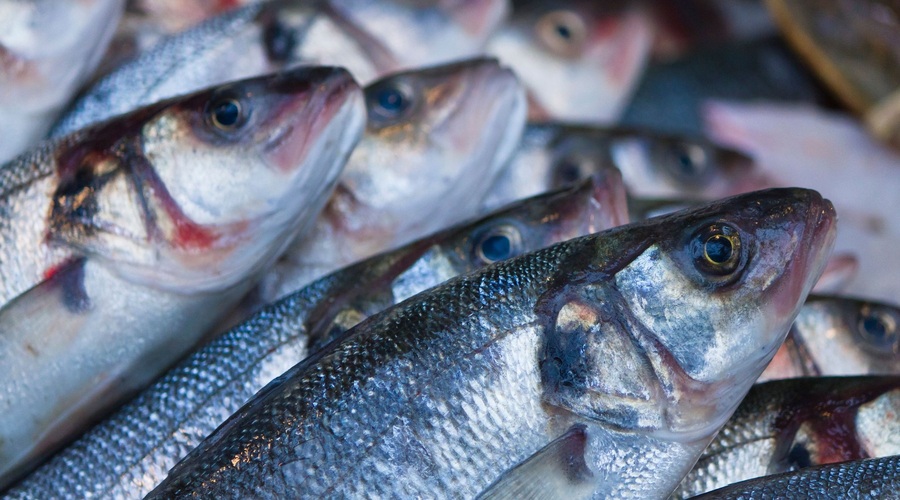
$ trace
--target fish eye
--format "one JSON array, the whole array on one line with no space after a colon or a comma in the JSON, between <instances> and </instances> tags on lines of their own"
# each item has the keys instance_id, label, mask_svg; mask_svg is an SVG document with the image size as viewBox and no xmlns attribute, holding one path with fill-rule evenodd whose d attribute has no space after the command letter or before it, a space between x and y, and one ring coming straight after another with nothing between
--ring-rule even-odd
<instances>
[{"instance_id":1,"label":"fish eye","mask_svg":"<svg viewBox=\"0 0 900 500\"><path fill-rule=\"evenodd\" d=\"M491 229L483 233L476 241L474 248L474 255L476 259L484 264L489 264L510 258L517 255L521 252L521 237L518 230L514 227L507 225L503 225Z\"/></svg>"},{"instance_id":2,"label":"fish eye","mask_svg":"<svg viewBox=\"0 0 900 500\"><path fill-rule=\"evenodd\" d=\"M584 170L582 163L575 158L569 157L565 157L558 161L555 167L554 172L553 187L559 187L576 183L584 177Z\"/></svg>"},{"instance_id":3,"label":"fish eye","mask_svg":"<svg viewBox=\"0 0 900 500\"><path fill-rule=\"evenodd\" d=\"M249 110L246 110L239 100L232 97L223 97L211 101L208 106L206 113L208 120L215 129L225 132L230 132L239 128L246 122L249 115Z\"/></svg>"},{"instance_id":4,"label":"fish eye","mask_svg":"<svg viewBox=\"0 0 900 500\"><path fill-rule=\"evenodd\" d=\"M581 47L587 36L587 27L581 16L574 12L567 10L555 10L545 14L537 21L536 30L539 38L550 50L565 55L575 55Z\"/></svg>"},{"instance_id":5,"label":"fish eye","mask_svg":"<svg viewBox=\"0 0 900 500\"><path fill-rule=\"evenodd\" d=\"M880 348L886 347L892 349L897 333L897 323L895 319L889 312L885 311L878 307L867 304L861 308L858 323L858 329L864 339Z\"/></svg>"},{"instance_id":6,"label":"fish eye","mask_svg":"<svg viewBox=\"0 0 900 500\"><path fill-rule=\"evenodd\" d=\"M722 223L715 223L703 228L695 233L690 243L691 254L696 268L705 275L716 277L725 277L735 275L742 267L744 261L742 251L742 245L739 231L732 226Z\"/></svg>"},{"instance_id":7,"label":"fish eye","mask_svg":"<svg viewBox=\"0 0 900 500\"><path fill-rule=\"evenodd\" d=\"M710 170L708 157L707 153L702 146L695 144L675 144L667 147L665 154L664 164L672 176L677 180L685 184L696 185L705 181Z\"/></svg>"},{"instance_id":8,"label":"fish eye","mask_svg":"<svg viewBox=\"0 0 900 500\"><path fill-rule=\"evenodd\" d=\"M367 100L369 111L369 116L374 119L385 121L394 121L403 117L411 106L413 102L411 91L405 86L394 83L377 86L367 93Z\"/></svg>"}]
</instances>

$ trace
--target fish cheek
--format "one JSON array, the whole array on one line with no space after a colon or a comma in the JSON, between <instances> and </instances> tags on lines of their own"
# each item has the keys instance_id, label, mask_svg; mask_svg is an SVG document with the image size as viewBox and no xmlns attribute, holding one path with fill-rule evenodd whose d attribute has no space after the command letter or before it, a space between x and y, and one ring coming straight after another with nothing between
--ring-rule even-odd
<instances>
[{"instance_id":1,"label":"fish cheek","mask_svg":"<svg viewBox=\"0 0 900 500\"><path fill-rule=\"evenodd\" d=\"M599 289L585 288L573 295L555 299L557 306L551 323L545 326L545 334L539 360L543 389L543 399L546 404L621 429L656 429L662 424L657 406L658 396L658 382L652 366L630 332L635 326L617 305L615 292Z\"/></svg>"}]
</instances>

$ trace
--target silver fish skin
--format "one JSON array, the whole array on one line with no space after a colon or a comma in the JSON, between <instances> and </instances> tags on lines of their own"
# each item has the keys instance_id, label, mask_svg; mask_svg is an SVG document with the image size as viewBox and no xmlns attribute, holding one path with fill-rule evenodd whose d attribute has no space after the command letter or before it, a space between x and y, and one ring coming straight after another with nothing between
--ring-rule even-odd
<instances>
[{"instance_id":1,"label":"silver fish skin","mask_svg":"<svg viewBox=\"0 0 900 500\"><path fill-rule=\"evenodd\" d=\"M432 288L362 322L328 346L273 381L186 457L147 498L379 496L390 497L475 497L503 472L543 448L574 425L584 425L589 436L583 457L594 478L593 496L662 498L674 488L739 402L779 344L822 266L833 241L835 216L830 204L813 191L791 189L760 192L722 201L697 209L576 239L490 266ZM718 256L718 265L692 257L696 244ZM726 236L735 253L715 251Z\"/></svg>"},{"instance_id":2,"label":"silver fish skin","mask_svg":"<svg viewBox=\"0 0 900 500\"><path fill-rule=\"evenodd\" d=\"M124 8L124 0L1 0L0 5L0 164L5 163L41 140L71 98L92 73L113 35L115 28Z\"/></svg>"},{"instance_id":3,"label":"silver fish skin","mask_svg":"<svg viewBox=\"0 0 900 500\"><path fill-rule=\"evenodd\" d=\"M568 239L625 223L624 188L619 177L614 175L587 181L580 186L528 199L473 222L440 232L392 252L376 256L332 274L268 307L198 351L135 399L9 491L3 499L68 497L140 498L163 480L170 469L268 382L364 318L425 289L498 260L541 248Z\"/></svg>"},{"instance_id":4,"label":"silver fish skin","mask_svg":"<svg viewBox=\"0 0 900 500\"><path fill-rule=\"evenodd\" d=\"M347 68L359 82L368 83L380 76L407 67L404 51L394 52L380 41L381 33L368 31L365 23L353 18L346 18L327 0L274 0L244 6L213 18L187 31L162 40L147 52L108 75L91 87L54 126L50 136L55 137L158 100L229 81L268 73L302 64L331 64ZM404 17L397 22L409 21L422 8L401 0L386 2L391 13ZM413 47L427 42L415 38L405 39L404 47ZM413 36L412 31L401 29L391 33L390 37ZM449 21L439 27L448 29L455 24ZM452 14L436 9L435 16ZM444 62L443 56L432 62ZM500 0L478 0L494 3Z\"/></svg>"},{"instance_id":5,"label":"silver fish skin","mask_svg":"<svg viewBox=\"0 0 900 500\"><path fill-rule=\"evenodd\" d=\"M744 480L826 464L900 454L900 376L874 377L823 377L782 380L755 385L729 421L716 437L673 495L674 498L687 498Z\"/></svg>"},{"instance_id":6,"label":"silver fish skin","mask_svg":"<svg viewBox=\"0 0 900 500\"><path fill-rule=\"evenodd\" d=\"M597 2L589 0L570 0L550 2L539 0L514 1L510 20L488 41L487 52L514 68L529 90L529 118L536 120L556 119L600 123L615 123L637 84L650 52L654 34L654 21L641 2Z\"/></svg>"},{"instance_id":7,"label":"silver fish skin","mask_svg":"<svg viewBox=\"0 0 900 500\"><path fill-rule=\"evenodd\" d=\"M870 499L893 500L900 499L900 455L882 458L853 461L810 468L799 471L770 476L746 481L702 495L695 497L699 500L760 500L776 498L787 498L800 500L843 499Z\"/></svg>"},{"instance_id":8,"label":"silver fish skin","mask_svg":"<svg viewBox=\"0 0 900 500\"><path fill-rule=\"evenodd\" d=\"M35 165L31 175L48 187L43 196L43 243L68 248L74 260L54 270L51 277L0 308L0 484L5 485L48 452L74 437L83 427L142 388L182 355L246 292L323 206L364 124L363 93L346 70L326 67L304 69L233 83L146 108L124 121L115 121L63 140L56 149L56 161Z\"/></svg>"},{"instance_id":9,"label":"silver fish skin","mask_svg":"<svg viewBox=\"0 0 900 500\"><path fill-rule=\"evenodd\" d=\"M799 314L792 328L784 359L780 366L764 372L763 377L770 379L818 375L900 375L900 307L885 303L840 296L814 295L809 298Z\"/></svg>"},{"instance_id":10,"label":"silver fish skin","mask_svg":"<svg viewBox=\"0 0 900 500\"><path fill-rule=\"evenodd\" d=\"M265 282L262 300L267 303L298 289L329 273L382 251L391 249L480 213L480 203L491 183L513 154L525 126L526 104L523 90L514 74L491 59L478 59L391 75L365 87L368 116L366 132L351 156L332 197L308 234L289 249Z\"/></svg>"},{"instance_id":11,"label":"silver fish skin","mask_svg":"<svg viewBox=\"0 0 900 500\"><path fill-rule=\"evenodd\" d=\"M717 199L747 191L755 186L756 170L751 159L738 151L716 146L706 139L618 127L603 127L557 122L528 123L518 151L492 187L484 205L489 208L523 197L574 182L595 172L611 168L620 170L631 195L640 197Z\"/></svg>"}]
</instances>

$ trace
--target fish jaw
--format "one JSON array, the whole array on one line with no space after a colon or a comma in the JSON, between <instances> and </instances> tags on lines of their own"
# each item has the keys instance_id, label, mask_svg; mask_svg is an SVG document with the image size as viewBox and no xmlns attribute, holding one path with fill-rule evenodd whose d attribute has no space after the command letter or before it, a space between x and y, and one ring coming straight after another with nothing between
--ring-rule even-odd
<instances>
[{"instance_id":1,"label":"fish jaw","mask_svg":"<svg viewBox=\"0 0 900 500\"><path fill-rule=\"evenodd\" d=\"M610 12L594 3L573 1L513 12L510 23L495 34L488 43L487 51L512 66L528 88L537 115L530 117L539 119L550 118L605 123L613 122L618 118L640 75L650 50L653 36L652 20L640 9L631 8ZM556 25L561 22L566 23L570 38L558 40Z\"/></svg>"},{"instance_id":2,"label":"fish jaw","mask_svg":"<svg viewBox=\"0 0 900 500\"><path fill-rule=\"evenodd\" d=\"M222 290L258 271L303 228L323 204L364 124L361 90L344 69L311 68L240 81L135 112L129 147L91 143L65 152L52 217L51 236L56 243L72 246L107 262L121 276L130 281L186 291ZM237 103L240 113L237 126L223 131L211 121L215 106ZM84 193L99 211L86 218L80 205L73 200L72 193ZM100 129L93 137L115 137L117 132ZM103 159L82 165L78 160L86 155ZM336 148L332 157L323 153L324 143ZM110 152L127 149L127 159ZM118 173L123 163L129 165L130 172ZM120 182L104 180L105 176L121 177Z\"/></svg>"}]
</instances>

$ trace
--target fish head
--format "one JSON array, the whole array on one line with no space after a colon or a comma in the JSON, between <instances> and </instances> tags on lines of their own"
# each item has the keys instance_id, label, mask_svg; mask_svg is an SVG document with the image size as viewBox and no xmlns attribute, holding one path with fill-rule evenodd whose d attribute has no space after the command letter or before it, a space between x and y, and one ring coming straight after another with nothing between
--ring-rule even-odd
<instances>
[{"instance_id":1,"label":"fish head","mask_svg":"<svg viewBox=\"0 0 900 500\"><path fill-rule=\"evenodd\" d=\"M541 357L546 401L595 422L669 442L694 443L697 454L731 413L780 345L799 308L822 269L834 242L835 214L832 205L813 190L781 189L751 193L613 230L571 255L571 265L563 264L565 278L560 287L553 287L538 307L551 324ZM609 364L610 352L616 352L619 363ZM575 277L570 269L589 269Z\"/></svg>"},{"instance_id":2,"label":"fish head","mask_svg":"<svg viewBox=\"0 0 900 500\"><path fill-rule=\"evenodd\" d=\"M523 91L514 74L493 60L479 59L442 66L395 74L367 86L365 90L368 118L366 133L351 157L327 212L335 226L352 226L351 220L362 220L369 231L369 241L385 237L405 239L435 231L451 223L474 214L493 177L512 154L524 127L525 108Z\"/></svg>"},{"instance_id":3,"label":"fish head","mask_svg":"<svg viewBox=\"0 0 900 500\"><path fill-rule=\"evenodd\" d=\"M653 36L653 20L637 2L615 4L585 0L570 0L563 2L529 1L514 2L510 21L490 39L487 51L512 66L529 89L531 119L551 118L597 122L612 122L616 120L637 82L651 48Z\"/></svg>"},{"instance_id":4,"label":"fish head","mask_svg":"<svg viewBox=\"0 0 900 500\"><path fill-rule=\"evenodd\" d=\"M741 152L716 145L705 139L622 130L614 134L609 140L609 149L613 164L620 169L631 192L637 196L654 197L686 197L715 199L764 188L769 186L752 159Z\"/></svg>"},{"instance_id":5,"label":"fish head","mask_svg":"<svg viewBox=\"0 0 900 500\"><path fill-rule=\"evenodd\" d=\"M120 274L137 281L194 290L220 289L237 283L262 267L307 225L321 207L363 129L365 114L361 89L344 69L322 67L301 69L239 81L154 105L105 123L69 139L58 155L58 185L53 197L49 239L110 262Z\"/></svg>"},{"instance_id":6,"label":"fish head","mask_svg":"<svg viewBox=\"0 0 900 500\"><path fill-rule=\"evenodd\" d=\"M330 0L331 7L344 19L379 42L392 56L398 65L395 69L413 68L448 62L480 54L488 38L506 17L508 6L506 0L399 0L383 1L361 0Z\"/></svg>"},{"instance_id":7,"label":"fish head","mask_svg":"<svg viewBox=\"0 0 900 500\"><path fill-rule=\"evenodd\" d=\"M829 296L813 296L806 303L797 318L792 331L803 355L808 356L810 360L796 360L796 363L811 362L825 375L849 375L900 374L900 309L895 305L866 300Z\"/></svg>"}]
</instances>

